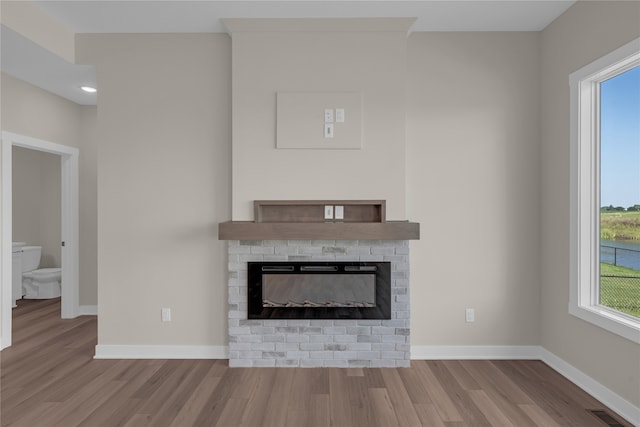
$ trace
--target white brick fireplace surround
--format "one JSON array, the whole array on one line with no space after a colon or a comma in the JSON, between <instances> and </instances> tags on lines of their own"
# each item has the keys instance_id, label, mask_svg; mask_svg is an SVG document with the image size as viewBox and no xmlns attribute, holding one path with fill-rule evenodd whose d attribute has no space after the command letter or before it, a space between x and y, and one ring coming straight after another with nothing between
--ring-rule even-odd
<instances>
[{"instance_id":1,"label":"white brick fireplace surround","mask_svg":"<svg viewBox=\"0 0 640 427\"><path fill-rule=\"evenodd\" d=\"M229 366L234 367L410 367L410 338L409 273L409 240L228 240L229 271ZM247 319L247 263L251 261L387 261L391 263L391 320L331 319Z\"/></svg>"}]
</instances>

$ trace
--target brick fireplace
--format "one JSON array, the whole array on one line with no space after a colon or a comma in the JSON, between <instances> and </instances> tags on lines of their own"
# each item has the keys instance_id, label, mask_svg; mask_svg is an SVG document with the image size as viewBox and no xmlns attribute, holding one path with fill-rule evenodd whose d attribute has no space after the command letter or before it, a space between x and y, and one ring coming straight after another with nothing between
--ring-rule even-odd
<instances>
[{"instance_id":1,"label":"brick fireplace","mask_svg":"<svg viewBox=\"0 0 640 427\"><path fill-rule=\"evenodd\" d=\"M228 296L229 366L236 367L408 367L410 363L410 279L409 240L419 239L419 224L402 221L385 221L385 201L255 201L255 221L233 221L219 224L219 239L228 240ZM250 262L327 263L389 263L390 311L382 318L305 318L248 318L248 267ZM326 207L336 205L345 215L338 221L325 219Z\"/></svg>"},{"instance_id":2,"label":"brick fireplace","mask_svg":"<svg viewBox=\"0 0 640 427\"><path fill-rule=\"evenodd\" d=\"M408 367L410 362L409 240L390 241L379 240L232 240L228 242L229 266L229 364L233 367L275 367L279 366L310 367ZM247 319L247 263L256 261L387 261L391 263L391 320L340 319Z\"/></svg>"}]
</instances>

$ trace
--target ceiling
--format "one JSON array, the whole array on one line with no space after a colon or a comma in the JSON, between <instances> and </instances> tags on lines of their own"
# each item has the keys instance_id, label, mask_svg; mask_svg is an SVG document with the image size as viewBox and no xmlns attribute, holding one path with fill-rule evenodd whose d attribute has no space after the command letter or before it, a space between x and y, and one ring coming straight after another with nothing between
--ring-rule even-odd
<instances>
[{"instance_id":1,"label":"ceiling","mask_svg":"<svg viewBox=\"0 0 640 427\"><path fill-rule=\"evenodd\" d=\"M161 33L226 32L222 18L348 18L413 17L418 18L410 31L540 31L570 7L576 1L514 0L491 1L477 0L465 1L453 0L443 1L421 0L406 1L398 0L295 0L281 1L261 0L157 1L153 0L121 1L80 0L74 1L41 0L32 2L74 33ZM95 67L69 63L2 25L1 67L3 72L81 104L96 104L96 96L80 93L79 85L95 82Z\"/></svg>"},{"instance_id":2,"label":"ceiling","mask_svg":"<svg viewBox=\"0 0 640 427\"><path fill-rule=\"evenodd\" d=\"M509 0L493 1L474 0L470 1L444 1L360 0L319 0L276 1L266 0L202 1L56 1L47 0L34 2L43 10L76 33L151 33L182 32L226 32L220 18L302 18L417 17L412 31L540 31L572 5L574 1Z\"/></svg>"},{"instance_id":3,"label":"ceiling","mask_svg":"<svg viewBox=\"0 0 640 427\"><path fill-rule=\"evenodd\" d=\"M1 65L2 72L58 95L81 105L95 105L97 98L95 93L91 94L78 89L83 85L96 86L96 76L95 67L88 65L79 65L73 64L54 54L37 44L5 26L2 26L0 39Z\"/></svg>"}]
</instances>

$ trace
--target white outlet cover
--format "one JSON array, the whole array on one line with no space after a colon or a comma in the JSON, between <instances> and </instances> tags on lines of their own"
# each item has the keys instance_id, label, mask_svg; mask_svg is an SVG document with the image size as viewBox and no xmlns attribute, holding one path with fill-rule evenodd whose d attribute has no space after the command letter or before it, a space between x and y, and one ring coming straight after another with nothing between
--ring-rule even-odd
<instances>
[{"instance_id":1,"label":"white outlet cover","mask_svg":"<svg viewBox=\"0 0 640 427\"><path fill-rule=\"evenodd\" d=\"M327 138L334 138L334 125L331 123L326 123L324 126L324 137Z\"/></svg>"},{"instance_id":2,"label":"white outlet cover","mask_svg":"<svg viewBox=\"0 0 640 427\"><path fill-rule=\"evenodd\" d=\"M334 207L334 218L337 220L343 220L344 218L344 206L338 205Z\"/></svg>"}]
</instances>

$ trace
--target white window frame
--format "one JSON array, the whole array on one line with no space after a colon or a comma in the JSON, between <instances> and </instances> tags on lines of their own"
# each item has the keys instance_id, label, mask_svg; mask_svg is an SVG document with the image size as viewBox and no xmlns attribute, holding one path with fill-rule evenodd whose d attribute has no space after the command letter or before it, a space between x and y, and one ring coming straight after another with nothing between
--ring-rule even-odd
<instances>
[{"instance_id":1,"label":"white window frame","mask_svg":"<svg viewBox=\"0 0 640 427\"><path fill-rule=\"evenodd\" d=\"M603 306L599 304L600 262L600 125L599 121L600 113L600 82L622 73L640 64L640 37L603 57L587 65L569 76L570 92L570 139L571 143L570 188L570 288L569 313L595 325L640 344L640 319Z\"/></svg>"}]
</instances>

